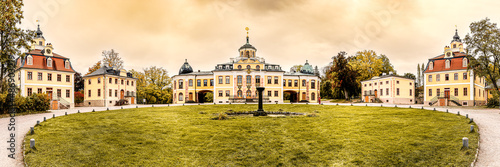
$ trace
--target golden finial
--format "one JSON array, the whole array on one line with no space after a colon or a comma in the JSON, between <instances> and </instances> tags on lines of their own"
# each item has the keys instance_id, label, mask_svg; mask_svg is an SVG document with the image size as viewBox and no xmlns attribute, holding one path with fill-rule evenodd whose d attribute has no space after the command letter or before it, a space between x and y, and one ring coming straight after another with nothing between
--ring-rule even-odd
<instances>
[{"instance_id":1,"label":"golden finial","mask_svg":"<svg viewBox=\"0 0 500 167\"><path fill-rule=\"evenodd\" d=\"M247 38L249 33L249 31L248 33L249 29L247 26L245 29L247 32Z\"/></svg>"}]
</instances>

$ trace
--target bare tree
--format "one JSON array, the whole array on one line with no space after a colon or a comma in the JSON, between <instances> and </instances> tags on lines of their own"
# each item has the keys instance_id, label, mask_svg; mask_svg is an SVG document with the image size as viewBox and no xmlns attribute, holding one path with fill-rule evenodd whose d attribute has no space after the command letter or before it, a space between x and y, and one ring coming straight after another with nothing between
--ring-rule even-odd
<instances>
[{"instance_id":1,"label":"bare tree","mask_svg":"<svg viewBox=\"0 0 500 167\"><path fill-rule=\"evenodd\" d=\"M109 50L111 51L106 51L106 50L102 52L102 56L104 57L102 61L104 64L110 67L113 67L117 69L123 69L123 61L119 55L119 53L114 51L114 49Z\"/></svg>"}]
</instances>

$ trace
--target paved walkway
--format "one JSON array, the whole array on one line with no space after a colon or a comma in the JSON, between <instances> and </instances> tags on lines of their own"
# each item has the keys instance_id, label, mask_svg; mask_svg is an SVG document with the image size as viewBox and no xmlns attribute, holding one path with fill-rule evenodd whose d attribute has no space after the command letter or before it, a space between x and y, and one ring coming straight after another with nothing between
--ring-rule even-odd
<instances>
[{"instance_id":1,"label":"paved walkway","mask_svg":"<svg viewBox=\"0 0 500 167\"><path fill-rule=\"evenodd\" d=\"M476 166L500 166L500 113L498 109L480 109L450 108L449 113L457 113L458 110L462 115L467 114L473 119L479 127L480 137L480 149ZM66 113L71 114L77 113L79 109L82 112L91 112L94 108L96 112L98 111L103 111L107 109L106 107L77 107L77 108L65 110L56 110L48 113L20 116L15 117L16 149L15 160L8 157L11 151L7 150L9 145L6 141L10 139L9 135L10 133L7 128L11 118L1 118L0 121L0 167L5 167L24 166L21 149L23 139L25 134L28 133L29 129L36 124L37 120L43 121L43 117L50 119L55 113L55 116L62 116ZM137 105L138 108L151 107L151 105ZM135 108L136 105L130 105L128 106L123 106L123 108ZM369 106L373 106L380 107L380 104L366 104ZM365 106L365 103L360 103L353 105L357 106ZM109 107L110 110L119 109L122 107L117 107ZM446 108L435 108L439 111L446 111ZM435 107L423 107L426 109L432 110ZM336 103L325 103L325 105L336 105ZM398 107L410 107L407 105L398 105ZM166 106L168 105L153 105L156 107ZM422 107L421 105L412 105L412 107ZM385 107L393 107L395 106L386 104ZM351 105L349 104L338 104L341 105Z\"/></svg>"}]
</instances>

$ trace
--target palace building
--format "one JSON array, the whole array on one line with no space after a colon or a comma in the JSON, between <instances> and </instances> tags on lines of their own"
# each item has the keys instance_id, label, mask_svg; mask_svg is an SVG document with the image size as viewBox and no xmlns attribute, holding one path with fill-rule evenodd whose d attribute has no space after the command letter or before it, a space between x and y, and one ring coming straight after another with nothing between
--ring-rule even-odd
<instances>
[{"instance_id":1,"label":"palace building","mask_svg":"<svg viewBox=\"0 0 500 167\"><path fill-rule=\"evenodd\" d=\"M279 64L274 64L266 63L265 59L257 56L257 49L249 43L248 30L247 31L246 43L238 49L238 57L232 58L227 63L217 64L213 70L209 71L194 71L186 60L179 70L179 74L172 77L173 81L173 104L188 103L201 103L205 102L205 95L209 92L213 94L213 103L257 102L258 96L256 89L258 87L265 87L263 97L265 102L282 103L284 98L293 102L305 102L318 103L320 95L320 84L319 71L314 69L307 61L299 72L284 72Z\"/></svg>"},{"instance_id":2,"label":"palace building","mask_svg":"<svg viewBox=\"0 0 500 167\"><path fill-rule=\"evenodd\" d=\"M445 46L443 54L429 59L427 66L424 72L424 105L439 106L448 106L452 105L457 106L467 106L484 105L486 101L486 96L485 87L486 85L484 77L478 77L474 75L473 71L467 69L469 61L468 57L465 52L463 44L456 29L455 34L449 46Z\"/></svg>"},{"instance_id":3,"label":"palace building","mask_svg":"<svg viewBox=\"0 0 500 167\"><path fill-rule=\"evenodd\" d=\"M75 71L71 65L70 59L53 52L54 46L50 43L46 43L45 39L39 25L34 40L29 51L22 56L16 59L17 64L16 75L16 83L20 90L20 96L30 96L34 93L46 93L51 100L51 109L57 109L74 108L74 77Z\"/></svg>"},{"instance_id":4,"label":"palace building","mask_svg":"<svg viewBox=\"0 0 500 167\"><path fill-rule=\"evenodd\" d=\"M97 70L83 77L84 81L84 106L88 106L105 107L117 105L117 103L124 104L136 104L136 85L137 79L133 77L132 73L128 72L123 69L116 69L112 67L108 67L105 65Z\"/></svg>"},{"instance_id":5,"label":"palace building","mask_svg":"<svg viewBox=\"0 0 500 167\"><path fill-rule=\"evenodd\" d=\"M366 80L361 82L362 94L362 100L365 102L378 102L394 104L415 104L415 80L391 74L387 75L383 74L382 76L378 77L373 77L372 79Z\"/></svg>"}]
</instances>

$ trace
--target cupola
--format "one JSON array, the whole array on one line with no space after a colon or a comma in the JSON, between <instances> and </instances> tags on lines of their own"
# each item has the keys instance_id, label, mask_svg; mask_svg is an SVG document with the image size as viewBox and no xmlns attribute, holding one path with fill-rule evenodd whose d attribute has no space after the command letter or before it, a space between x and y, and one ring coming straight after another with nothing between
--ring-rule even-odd
<instances>
[{"instance_id":1,"label":"cupola","mask_svg":"<svg viewBox=\"0 0 500 167\"><path fill-rule=\"evenodd\" d=\"M185 74L193 72L193 69L192 68L187 61L187 59L185 59L185 62L181 67L179 71L179 75L181 74Z\"/></svg>"},{"instance_id":2,"label":"cupola","mask_svg":"<svg viewBox=\"0 0 500 167\"><path fill-rule=\"evenodd\" d=\"M306 62L303 67L302 67L300 72L302 73L309 74L314 74L314 70L312 66L308 63L308 60L306 60Z\"/></svg>"},{"instance_id":3,"label":"cupola","mask_svg":"<svg viewBox=\"0 0 500 167\"><path fill-rule=\"evenodd\" d=\"M247 31L246 44L245 44L239 48L239 51L240 57L247 58L255 58L256 56L256 48L249 43L249 38L248 34L249 28L247 27L244 29Z\"/></svg>"}]
</instances>

